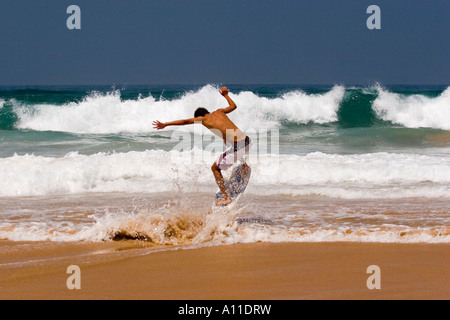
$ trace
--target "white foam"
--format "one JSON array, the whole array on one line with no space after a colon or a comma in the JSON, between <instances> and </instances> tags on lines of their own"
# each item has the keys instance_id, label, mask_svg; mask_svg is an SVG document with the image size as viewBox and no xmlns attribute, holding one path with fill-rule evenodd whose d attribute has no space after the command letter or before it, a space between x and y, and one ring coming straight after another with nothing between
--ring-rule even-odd
<instances>
[{"instance_id":1,"label":"white foam","mask_svg":"<svg viewBox=\"0 0 450 320\"><path fill-rule=\"evenodd\" d=\"M413 128L426 127L450 130L450 87L437 97L433 98L422 95L404 95L390 92L378 87L378 96L373 103L373 108L377 114L381 119Z\"/></svg>"},{"instance_id":2,"label":"white foam","mask_svg":"<svg viewBox=\"0 0 450 320\"><path fill-rule=\"evenodd\" d=\"M21 226L0 228L0 239L6 239L14 241L109 241L122 236L149 241L157 245L174 246L209 246L225 244L264 242L331 242L342 241L398 243L450 243L450 235L448 227L417 227L380 225L372 226L368 225L364 227L332 225L327 224L314 227L289 226L273 224L247 223L240 224L233 213L229 214L209 214L205 212L195 212L161 213L146 210L139 212L129 212L98 214L93 216L95 222L81 226L56 225L46 222L27 224Z\"/></svg>"},{"instance_id":3,"label":"white foam","mask_svg":"<svg viewBox=\"0 0 450 320\"><path fill-rule=\"evenodd\" d=\"M146 193L184 191L212 192L216 187L210 168L217 155L195 149L188 151L173 151L149 150L141 152L133 151L125 153L101 153L90 155L70 153L63 157L57 158L29 155L0 158L0 196L17 196L63 194L91 192L137 192ZM255 194L281 194L304 195L314 194L342 198L355 198L450 197L450 159L443 156L379 153L356 155L337 155L315 152L304 156L294 155L269 155L251 156L249 162L252 167L252 176L247 192Z\"/></svg>"},{"instance_id":4,"label":"white foam","mask_svg":"<svg viewBox=\"0 0 450 320\"><path fill-rule=\"evenodd\" d=\"M16 102L15 110L19 118L18 128L45 131L63 131L77 133L110 133L129 132L140 133L153 131L152 121L158 120L163 122L193 117L194 112L197 107L204 107L211 111L228 106L216 87L208 85L197 91L188 92L178 99L168 100L156 100L151 96L134 100L121 100L119 91L102 94L96 93L92 94L79 103L72 102L62 106L41 104L32 106L22 106ZM251 128L256 129L273 128L279 126L281 120L287 120L301 123L312 122L322 123L336 121L336 114L345 91L343 87L337 86L328 92L323 94L311 95L298 91L289 92L278 98L270 99L258 96L251 92L246 91L230 95L238 105L238 109L229 115L243 131Z\"/></svg>"}]
</instances>

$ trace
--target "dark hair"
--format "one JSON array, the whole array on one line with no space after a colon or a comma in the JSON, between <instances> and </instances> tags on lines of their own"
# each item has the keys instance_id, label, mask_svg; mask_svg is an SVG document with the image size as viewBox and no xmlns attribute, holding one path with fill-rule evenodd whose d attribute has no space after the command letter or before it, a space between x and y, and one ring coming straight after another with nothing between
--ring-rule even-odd
<instances>
[{"instance_id":1,"label":"dark hair","mask_svg":"<svg viewBox=\"0 0 450 320\"><path fill-rule=\"evenodd\" d=\"M199 108L195 111L194 115L195 119L196 117L205 116L205 115L210 113L209 112L207 109L201 107Z\"/></svg>"}]
</instances>

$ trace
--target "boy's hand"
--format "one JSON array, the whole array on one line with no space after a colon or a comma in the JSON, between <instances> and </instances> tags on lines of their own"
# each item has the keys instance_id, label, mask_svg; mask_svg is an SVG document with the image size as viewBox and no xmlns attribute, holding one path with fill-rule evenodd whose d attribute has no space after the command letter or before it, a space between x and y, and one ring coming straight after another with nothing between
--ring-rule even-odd
<instances>
[{"instance_id":1,"label":"boy's hand","mask_svg":"<svg viewBox=\"0 0 450 320\"><path fill-rule=\"evenodd\" d=\"M227 87L222 87L219 91L222 96L224 96L228 95L228 91Z\"/></svg>"},{"instance_id":2,"label":"boy's hand","mask_svg":"<svg viewBox=\"0 0 450 320\"><path fill-rule=\"evenodd\" d=\"M153 121L153 127L158 130L164 129L166 126L165 124L160 122L161 121Z\"/></svg>"}]
</instances>

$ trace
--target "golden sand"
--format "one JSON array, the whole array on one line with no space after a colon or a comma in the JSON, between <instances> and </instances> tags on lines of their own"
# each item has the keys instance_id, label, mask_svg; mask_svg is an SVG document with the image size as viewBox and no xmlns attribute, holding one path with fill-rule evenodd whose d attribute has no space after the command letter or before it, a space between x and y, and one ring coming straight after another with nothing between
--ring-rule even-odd
<instances>
[{"instance_id":1,"label":"golden sand","mask_svg":"<svg viewBox=\"0 0 450 320\"><path fill-rule=\"evenodd\" d=\"M166 300L205 299L267 299L271 300L290 299L450 299L450 244L392 244L370 243L262 243L227 245L192 249L169 249L164 246L160 252L144 242L135 240L97 243L18 242L0 241L0 299L162 299ZM80 289L68 289L67 280L72 274L66 273L69 265L80 266ZM379 289L368 289L367 279L375 274L367 273L367 268L372 265L379 266Z\"/></svg>"}]
</instances>

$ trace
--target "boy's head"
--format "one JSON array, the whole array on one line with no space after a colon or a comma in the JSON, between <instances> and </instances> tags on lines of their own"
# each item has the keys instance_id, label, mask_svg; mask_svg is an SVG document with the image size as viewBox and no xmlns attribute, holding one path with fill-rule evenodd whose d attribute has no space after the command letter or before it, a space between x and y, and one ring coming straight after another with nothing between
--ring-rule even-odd
<instances>
[{"instance_id":1,"label":"boy's head","mask_svg":"<svg viewBox=\"0 0 450 320\"><path fill-rule=\"evenodd\" d=\"M195 111L194 115L195 119L196 117L205 116L205 115L210 113L209 112L207 109L201 107L199 108Z\"/></svg>"}]
</instances>

